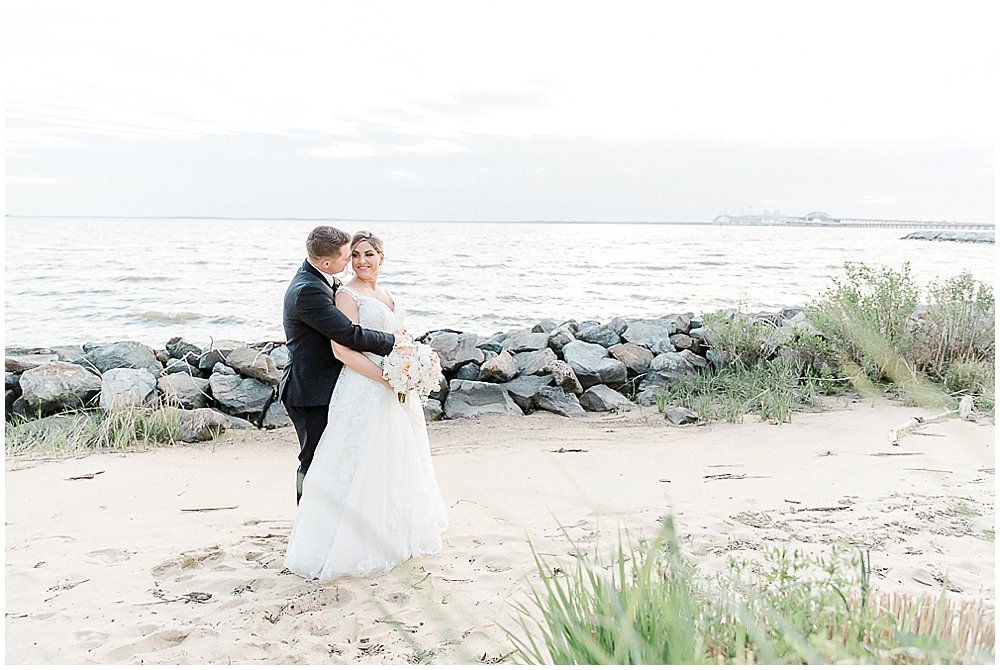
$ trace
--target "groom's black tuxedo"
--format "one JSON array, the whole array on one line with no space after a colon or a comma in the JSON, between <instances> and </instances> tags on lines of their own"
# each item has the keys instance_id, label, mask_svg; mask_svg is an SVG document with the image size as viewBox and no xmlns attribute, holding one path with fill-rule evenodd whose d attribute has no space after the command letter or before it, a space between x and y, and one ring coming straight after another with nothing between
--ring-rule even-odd
<instances>
[{"instance_id":1,"label":"groom's black tuxedo","mask_svg":"<svg viewBox=\"0 0 1000 670\"><path fill-rule=\"evenodd\" d=\"M385 355L391 351L395 340L393 334L363 328L352 323L334 304L335 288L329 285L321 273L306 260L291 281L284 297L283 323L290 360L283 373L279 386L279 395L296 429L300 441L299 474L304 475L312 460L315 448L326 425L328 407L333 390L343 365L332 353L331 340L351 349Z\"/></svg>"}]
</instances>

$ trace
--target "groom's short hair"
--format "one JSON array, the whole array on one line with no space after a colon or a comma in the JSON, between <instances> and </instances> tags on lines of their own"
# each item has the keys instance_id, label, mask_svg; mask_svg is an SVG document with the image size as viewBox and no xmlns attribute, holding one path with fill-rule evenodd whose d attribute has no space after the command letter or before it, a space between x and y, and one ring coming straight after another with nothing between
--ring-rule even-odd
<instances>
[{"instance_id":1,"label":"groom's short hair","mask_svg":"<svg viewBox=\"0 0 1000 670\"><path fill-rule=\"evenodd\" d=\"M309 233L306 243L307 254L312 259L324 258L338 255L341 248L350 241L349 235L345 232L331 226L317 226Z\"/></svg>"}]
</instances>

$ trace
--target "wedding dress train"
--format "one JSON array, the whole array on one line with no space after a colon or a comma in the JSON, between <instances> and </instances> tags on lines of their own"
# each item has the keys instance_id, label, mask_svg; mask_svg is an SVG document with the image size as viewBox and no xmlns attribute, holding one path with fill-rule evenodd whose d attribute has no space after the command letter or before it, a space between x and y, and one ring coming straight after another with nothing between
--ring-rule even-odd
<instances>
[{"instance_id":1,"label":"wedding dress train","mask_svg":"<svg viewBox=\"0 0 1000 670\"><path fill-rule=\"evenodd\" d=\"M343 575L366 576L385 572L412 556L436 553L442 548L441 536L449 523L431 461L425 421L419 397L414 392L401 404L393 391L344 366L331 398L328 424L320 440L303 485L303 491L283 565L297 575L327 581ZM392 332L402 327L405 312L396 300L394 310L378 300L341 287L359 303L359 321L361 326ZM377 362L380 357L365 354Z\"/></svg>"}]
</instances>

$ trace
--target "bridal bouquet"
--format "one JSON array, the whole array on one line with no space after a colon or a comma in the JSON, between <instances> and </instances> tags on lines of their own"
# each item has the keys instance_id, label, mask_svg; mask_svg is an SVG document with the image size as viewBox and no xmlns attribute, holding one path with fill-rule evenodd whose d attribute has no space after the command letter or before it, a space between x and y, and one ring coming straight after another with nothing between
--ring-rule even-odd
<instances>
[{"instance_id":1,"label":"bridal bouquet","mask_svg":"<svg viewBox=\"0 0 1000 670\"><path fill-rule=\"evenodd\" d=\"M383 376L397 393L399 403L405 403L408 393L415 392L419 395L421 402L425 402L430 394L438 387L441 368L439 356L429 345L417 343L407 336L396 343L393 349L382 361Z\"/></svg>"}]
</instances>

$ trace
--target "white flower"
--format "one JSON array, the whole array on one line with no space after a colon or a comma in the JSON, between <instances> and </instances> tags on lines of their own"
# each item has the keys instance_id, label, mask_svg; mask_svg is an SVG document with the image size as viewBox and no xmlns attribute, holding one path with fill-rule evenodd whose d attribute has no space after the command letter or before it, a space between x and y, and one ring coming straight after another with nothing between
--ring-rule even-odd
<instances>
[{"instance_id":1,"label":"white flower","mask_svg":"<svg viewBox=\"0 0 1000 670\"><path fill-rule=\"evenodd\" d=\"M437 387L441 372L440 359L429 345L414 342L409 338L402 338L383 360L383 376L398 395L400 402L404 402L409 393L416 392L423 403Z\"/></svg>"}]
</instances>

